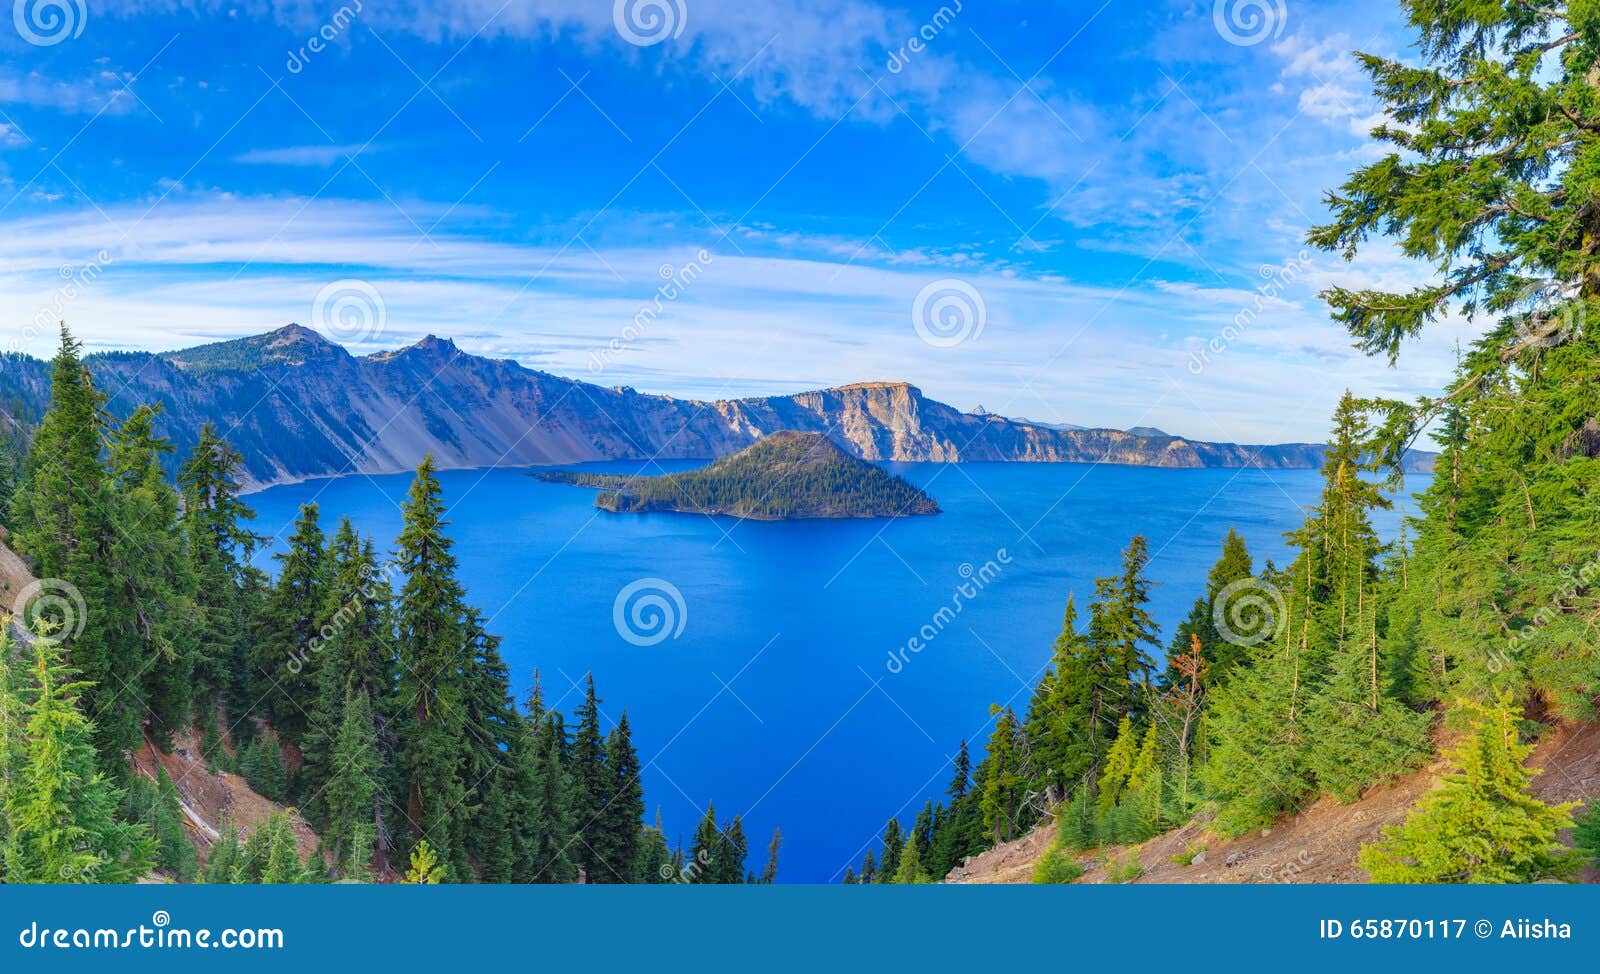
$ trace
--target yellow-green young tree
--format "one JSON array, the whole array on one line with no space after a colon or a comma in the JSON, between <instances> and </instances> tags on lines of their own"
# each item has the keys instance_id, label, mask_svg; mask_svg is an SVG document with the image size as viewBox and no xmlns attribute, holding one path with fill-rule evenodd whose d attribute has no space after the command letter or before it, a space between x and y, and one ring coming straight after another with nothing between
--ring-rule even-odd
<instances>
[{"instance_id":1,"label":"yellow-green young tree","mask_svg":"<svg viewBox=\"0 0 1600 974\"><path fill-rule=\"evenodd\" d=\"M1426 493L1408 580L1386 637L1394 647L1419 654L1407 668L1413 698L1492 700L1501 690L1534 694L1564 716L1591 716L1600 686L1600 657L1592 652L1596 573L1591 541L1600 518L1600 496L1590 488L1600 474L1600 328L1600 206L1600 100L1595 95L1600 69L1600 9L1593 4L1404 0L1419 55L1412 62L1362 55L1388 121L1373 131L1392 151L1355 171L1328 199L1332 218L1309 235L1313 245L1351 257L1378 234L1433 271L1430 282L1402 292L1332 288L1323 295L1361 348L1395 361L1407 341L1455 310L1482 324L1482 334L1465 350L1453 389L1444 397L1391 407L1380 454L1393 463L1416 434L1440 417L1438 473Z\"/></svg>"},{"instance_id":2,"label":"yellow-green young tree","mask_svg":"<svg viewBox=\"0 0 1600 974\"><path fill-rule=\"evenodd\" d=\"M1507 695L1492 706L1466 704L1477 720L1471 734L1449 756L1457 770L1446 776L1443 786L1425 796L1403 826L1386 828L1383 840L1363 848L1359 861L1377 883L1529 883L1544 879L1570 879L1580 866L1580 855L1560 844L1559 832L1572 826L1576 803L1551 807L1529 794L1528 785L1537 772L1523 765L1532 748L1520 742L1517 727L1518 714Z\"/></svg>"},{"instance_id":3,"label":"yellow-green young tree","mask_svg":"<svg viewBox=\"0 0 1600 974\"><path fill-rule=\"evenodd\" d=\"M11 756L15 762L5 786L3 859L6 883L130 883L151 870L156 846L146 827L118 821L123 795L96 767L91 724L78 709L86 686L63 661L61 647L50 638L35 638L27 655L31 662L26 673L18 672L0 709L18 718L23 732ZM14 651L8 625L0 628L0 659L9 660Z\"/></svg>"}]
</instances>

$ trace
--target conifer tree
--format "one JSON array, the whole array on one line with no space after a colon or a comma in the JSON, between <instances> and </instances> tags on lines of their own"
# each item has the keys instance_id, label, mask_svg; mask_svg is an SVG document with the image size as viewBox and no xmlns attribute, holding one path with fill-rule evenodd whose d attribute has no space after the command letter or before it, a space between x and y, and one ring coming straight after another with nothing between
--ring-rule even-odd
<instances>
[{"instance_id":1,"label":"conifer tree","mask_svg":"<svg viewBox=\"0 0 1600 974\"><path fill-rule=\"evenodd\" d=\"M865 854L857 880L858 884L873 885L877 880L878 871L874 852L869 849Z\"/></svg>"},{"instance_id":2,"label":"conifer tree","mask_svg":"<svg viewBox=\"0 0 1600 974\"><path fill-rule=\"evenodd\" d=\"M707 811L697 826L685 874L691 884L719 884L725 872L725 857L726 845L717 823L714 805L708 805Z\"/></svg>"},{"instance_id":3,"label":"conifer tree","mask_svg":"<svg viewBox=\"0 0 1600 974\"><path fill-rule=\"evenodd\" d=\"M432 885L446 882L447 876L430 844L426 839L421 839L413 849L409 866L403 882L412 885Z\"/></svg>"},{"instance_id":4,"label":"conifer tree","mask_svg":"<svg viewBox=\"0 0 1600 974\"><path fill-rule=\"evenodd\" d=\"M1217 597L1231 585L1254 576L1252 559L1242 535L1230 527L1224 540L1220 557L1208 572L1204 595L1197 599L1188 617L1178 626L1167 655L1171 659L1194 649L1194 640L1198 639L1200 650L1215 683L1221 683L1236 665L1246 660L1245 648L1224 638L1215 621Z\"/></svg>"},{"instance_id":5,"label":"conifer tree","mask_svg":"<svg viewBox=\"0 0 1600 974\"><path fill-rule=\"evenodd\" d=\"M325 536L320 525L320 511L317 503L303 505L288 543L288 550L275 556L280 565L278 578L267 599L252 656L252 690L261 703L261 709L274 728L291 743L299 743L309 727L305 706L313 699L315 660L320 644L323 611L329 578Z\"/></svg>"},{"instance_id":6,"label":"conifer tree","mask_svg":"<svg viewBox=\"0 0 1600 974\"><path fill-rule=\"evenodd\" d=\"M376 781L381 767L370 702L366 694L351 690L347 695L331 759L332 774L328 780L322 802L327 809L326 824L322 834L332 853L333 867L339 875L358 875L367 869L375 827L374 810L379 793Z\"/></svg>"},{"instance_id":7,"label":"conifer tree","mask_svg":"<svg viewBox=\"0 0 1600 974\"><path fill-rule=\"evenodd\" d=\"M632 882L634 864L638 861L644 810L640 761L633 747L628 717L625 710L606 740L604 770L611 780L606 790L606 804L599 814L597 838L603 844L598 855L595 881L610 883Z\"/></svg>"},{"instance_id":8,"label":"conifer tree","mask_svg":"<svg viewBox=\"0 0 1600 974\"><path fill-rule=\"evenodd\" d=\"M97 769L90 725L78 708L85 686L62 659L62 649L50 639L38 638L33 641L31 670L18 687L15 709L25 731L16 756L17 767L6 789L4 862L6 881L13 884L82 882L129 883L143 876L152 867L156 844L144 826L124 823L117 817L124 795ZM9 657L13 649L8 627L0 627L0 656Z\"/></svg>"},{"instance_id":9,"label":"conifer tree","mask_svg":"<svg viewBox=\"0 0 1600 974\"><path fill-rule=\"evenodd\" d=\"M1463 704L1476 720L1473 731L1448 757L1458 770L1445 776L1443 787L1426 794L1403 825L1386 829L1383 840L1363 848L1359 861L1376 883L1531 883L1546 879L1569 879L1578 870L1579 857L1560 843L1560 831L1572 827L1575 803L1551 807L1530 795L1528 785L1537 772L1523 765L1532 748L1519 741L1516 710L1506 694L1494 706Z\"/></svg>"},{"instance_id":10,"label":"conifer tree","mask_svg":"<svg viewBox=\"0 0 1600 974\"><path fill-rule=\"evenodd\" d=\"M190 692L195 662L195 640L191 622L194 616L194 578L190 573L179 516L179 497L166 478L161 459L173 451L172 443L155 435L154 424L161 409L142 405L112 435L109 452L112 535L107 547L108 567L114 580L113 633L115 652L137 660L137 694L127 693L121 711L127 716L97 715L100 720L140 720L140 714L127 712L129 706L144 706L151 731L159 744L168 744L173 733L188 725Z\"/></svg>"},{"instance_id":11,"label":"conifer tree","mask_svg":"<svg viewBox=\"0 0 1600 974\"><path fill-rule=\"evenodd\" d=\"M746 880L745 865L748 855L748 844L741 816L735 815L731 822L720 832L720 847L716 856L718 866L716 882L726 885L742 884Z\"/></svg>"},{"instance_id":12,"label":"conifer tree","mask_svg":"<svg viewBox=\"0 0 1600 974\"><path fill-rule=\"evenodd\" d=\"M601 700L596 695L593 673L586 675L584 698L576 713L578 726L573 738L570 761L575 829L579 837L576 854L591 881L600 881L596 877L606 869L597 859L602 855L601 819L610 796L613 782L605 763L605 740L602 733L599 706Z\"/></svg>"},{"instance_id":13,"label":"conifer tree","mask_svg":"<svg viewBox=\"0 0 1600 974\"><path fill-rule=\"evenodd\" d=\"M981 770L982 799L981 806L984 825L993 837L994 844L1011 840L1018 822L1021 791L1026 782L1019 740L1019 730L1015 716L1010 709L994 708L996 720ZM890 850L886 833L885 860L881 871L893 873L888 860Z\"/></svg>"},{"instance_id":14,"label":"conifer tree","mask_svg":"<svg viewBox=\"0 0 1600 974\"><path fill-rule=\"evenodd\" d=\"M918 885L930 883L932 879L923 867L917 843L914 838L908 838L901 851L896 871L891 882L900 885Z\"/></svg>"},{"instance_id":15,"label":"conifer tree","mask_svg":"<svg viewBox=\"0 0 1600 974\"><path fill-rule=\"evenodd\" d=\"M419 468L404 507L404 528L399 540L398 565L405 578L398 606L399 659L402 679L400 696L411 711L400 732L400 764L405 787L408 824L416 838L427 840L440 862L458 872L465 866L465 850L457 833L458 817L469 794L461 775L462 757L466 750L464 671L467 651L462 588L456 577L456 560L446 530L442 492L429 456Z\"/></svg>"},{"instance_id":16,"label":"conifer tree","mask_svg":"<svg viewBox=\"0 0 1600 974\"><path fill-rule=\"evenodd\" d=\"M210 422L203 426L196 445L180 470L178 481L183 501L182 530L186 540L188 571L193 580L193 627L194 633L193 708L209 739L216 741L205 753L208 760L216 760L221 750L217 711L245 689L231 685L237 680L237 662L243 653L247 613L243 592L245 567L260 541L246 526L256 515L238 496L243 463L243 456L219 437Z\"/></svg>"},{"instance_id":17,"label":"conifer tree","mask_svg":"<svg viewBox=\"0 0 1600 974\"><path fill-rule=\"evenodd\" d=\"M904 842L901 826L897 818L891 818L887 822L882 835L883 851L881 858L874 872L874 881L880 883L890 883L898 869L899 859Z\"/></svg>"},{"instance_id":18,"label":"conifer tree","mask_svg":"<svg viewBox=\"0 0 1600 974\"><path fill-rule=\"evenodd\" d=\"M528 837L519 881L551 884L572 883L578 877L572 851L575 840L569 776L562 762L559 739L562 735L553 715L546 715L539 728L529 740L527 749L525 771L519 778L526 795L526 814L525 833Z\"/></svg>"},{"instance_id":19,"label":"conifer tree","mask_svg":"<svg viewBox=\"0 0 1600 974\"><path fill-rule=\"evenodd\" d=\"M138 659L116 651L112 616L105 608L115 604L113 579L107 569L107 550L112 534L109 477L101 459L107 434L103 395L96 388L81 358L82 346L62 324L60 349L51 364L51 404L34 434L14 508L13 540L19 552L31 560L37 578L58 580L76 589L88 611L84 619L54 619L55 624L71 623L71 629L55 633L65 642L72 667L85 682L82 706L91 717L105 716L105 722L94 724L101 768L118 781L127 775L125 753L137 747L140 701L128 699L127 686L139 684Z\"/></svg>"},{"instance_id":20,"label":"conifer tree","mask_svg":"<svg viewBox=\"0 0 1600 974\"><path fill-rule=\"evenodd\" d=\"M762 884L771 885L777 882L779 862L779 854L782 841L781 829L775 828L768 847L768 857L760 879Z\"/></svg>"}]
</instances>

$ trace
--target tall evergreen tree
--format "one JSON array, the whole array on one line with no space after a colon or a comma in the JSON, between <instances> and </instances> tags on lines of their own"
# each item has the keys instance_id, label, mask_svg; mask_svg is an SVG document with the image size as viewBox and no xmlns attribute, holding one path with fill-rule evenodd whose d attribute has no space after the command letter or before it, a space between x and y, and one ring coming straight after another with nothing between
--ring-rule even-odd
<instances>
[{"instance_id":1,"label":"tall evergreen tree","mask_svg":"<svg viewBox=\"0 0 1600 974\"><path fill-rule=\"evenodd\" d=\"M86 683L82 704L86 712L104 721L94 723L102 770L119 779L127 775L124 753L138 746L140 701L129 698L130 688L139 684L138 659L116 651L113 616L104 608L116 604L113 579L106 567L112 532L109 476L101 460L108 435L103 400L81 358L82 346L62 324L60 349L51 364L51 404L34 435L14 509L13 537L19 552L32 561L36 576L75 587L87 611L84 619L52 620L72 627L55 635L64 640L73 667Z\"/></svg>"},{"instance_id":2,"label":"tall evergreen tree","mask_svg":"<svg viewBox=\"0 0 1600 974\"><path fill-rule=\"evenodd\" d=\"M321 531L319 506L312 502L302 507L288 543L288 550L275 556L280 565L278 578L266 602L252 656L252 689L266 718L288 741L299 744L309 726L306 705L313 699L315 659L319 651L329 576L325 534Z\"/></svg>"},{"instance_id":3,"label":"tall evergreen tree","mask_svg":"<svg viewBox=\"0 0 1600 974\"><path fill-rule=\"evenodd\" d=\"M193 608L194 653L192 706L209 739L205 757L215 761L221 752L218 710L249 691L233 685L242 673L248 613L244 595L245 565L261 541L246 527L256 514L238 497L244 457L220 437L210 422L203 426L196 445L180 470L178 482L183 497L182 529L185 536L189 573L194 581Z\"/></svg>"},{"instance_id":4,"label":"tall evergreen tree","mask_svg":"<svg viewBox=\"0 0 1600 974\"><path fill-rule=\"evenodd\" d=\"M400 726L400 765L405 788L408 825L415 839L425 839L454 879L464 879L466 853L457 829L458 817L468 797L468 783L461 780L462 758L467 749L464 706L467 639L464 624L464 594L456 575L457 564L451 540L446 536L442 493L430 456L419 468L403 509L405 518L396 561L405 577L397 612L402 701L410 708L409 719Z\"/></svg>"},{"instance_id":5,"label":"tall evergreen tree","mask_svg":"<svg viewBox=\"0 0 1600 974\"><path fill-rule=\"evenodd\" d=\"M608 883L632 882L634 864L638 861L644 808L640 761L633 747L628 717L625 710L606 740L604 771L611 778L606 791L606 802L598 817L596 839L601 845L597 853L594 881Z\"/></svg>"}]
</instances>

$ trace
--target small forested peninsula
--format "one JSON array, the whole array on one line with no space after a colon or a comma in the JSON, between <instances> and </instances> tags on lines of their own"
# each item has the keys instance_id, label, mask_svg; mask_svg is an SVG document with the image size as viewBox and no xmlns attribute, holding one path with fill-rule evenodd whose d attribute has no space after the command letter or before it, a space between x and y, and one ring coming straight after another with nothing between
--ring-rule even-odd
<instances>
[{"instance_id":1,"label":"small forested peninsula","mask_svg":"<svg viewBox=\"0 0 1600 974\"><path fill-rule=\"evenodd\" d=\"M939 514L941 509L931 497L904 479L850 455L823 434L780 430L739 452L716 461L700 470L660 476L636 476L577 472L562 470L542 472L536 476L548 482L600 489L595 506L618 513L668 511L719 514L759 520L890 517Z\"/></svg>"}]
</instances>

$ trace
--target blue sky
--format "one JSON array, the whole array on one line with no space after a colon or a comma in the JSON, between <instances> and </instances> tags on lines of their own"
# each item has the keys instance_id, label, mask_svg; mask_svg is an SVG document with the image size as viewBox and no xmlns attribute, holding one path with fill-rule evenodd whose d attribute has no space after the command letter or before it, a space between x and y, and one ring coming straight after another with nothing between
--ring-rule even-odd
<instances>
[{"instance_id":1,"label":"blue sky","mask_svg":"<svg viewBox=\"0 0 1600 974\"><path fill-rule=\"evenodd\" d=\"M1331 281L1401 286L1422 276L1382 247L1353 265L1303 247L1325 191L1375 151L1365 134L1378 115L1348 51L1406 54L1406 35L1392 0L1343 2L878 3L867 0L470 0L348 4L270 0L18 0L0 42L0 328L10 347L48 353L50 320L64 316L93 347L170 349L302 322L366 352L405 345L432 331L469 350L605 383L707 399L784 392L872 379L903 379L952 404L1041 420L1112 426L1155 425L1202 439L1317 440L1340 390L1410 396L1438 389L1466 323L1447 322L1410 350L1398 371L1355 354L1314 298Z\"/></svg>"}]
</instances>

